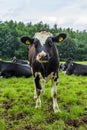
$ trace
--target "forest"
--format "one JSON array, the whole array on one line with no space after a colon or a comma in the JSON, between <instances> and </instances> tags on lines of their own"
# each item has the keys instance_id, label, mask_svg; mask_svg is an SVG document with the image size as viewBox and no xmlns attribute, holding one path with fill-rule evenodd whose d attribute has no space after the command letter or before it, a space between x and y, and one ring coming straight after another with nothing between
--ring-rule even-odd
<instances>
[{"instance_id":1,"label":"forest","mask_svg":"<svg viewBox=\"0 0 87 130\"><path fill-rule=\"evenodd\" d=\"M21 43L20 38L25 35L26 36L33 37L36 32L42 30L51 32L54 36L55 36L60 33L63 32L67 34L67 37L65 41L61 43L57 44L57 47L59 52L59 56L61 61L65 61L67 58L71 58L75 60L76 61L86 61L87 59L87 32L86 30L80 31L78 30L74 31L73 28L64 28L58 27L57 23L56 25L55 23L53 27L51 27L47 24L44 24L42 21L36 24L33 24L30 22L26 24L25 24L22 22L18 22L18 23L11 20L12 21L6 21L4 22L0 21L0 59L7 60L11 60L12 57L15 56L19 59L28 59L28 47Z\"/></svg>"}]
</instances>

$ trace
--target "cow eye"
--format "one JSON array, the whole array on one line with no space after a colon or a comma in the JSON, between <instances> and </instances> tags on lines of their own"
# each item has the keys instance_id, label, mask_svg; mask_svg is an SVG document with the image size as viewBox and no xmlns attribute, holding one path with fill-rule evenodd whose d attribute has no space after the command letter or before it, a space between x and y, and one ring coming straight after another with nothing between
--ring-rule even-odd
<instances>
[{"instance_id":1,"label":"cow eye","mask_svg":"<svg viewBox=\"0 0 87 130\"><path fill-rule=\"evenodd\" d=\"M39 40L35 38L34 41L34 43L36 48L40 46L40 44Z\"/></svg>"},{"instance_id":2,"label":"cow eye","mask_svg":"<svg viewBox=\"0 0 87 130\"><path fill-rule=\"evenodd\" d=\"M51 38L48 38L46 41L46 45L50 45L48 46L52 47L53 43Z\"/></svg>"}]
</instances>

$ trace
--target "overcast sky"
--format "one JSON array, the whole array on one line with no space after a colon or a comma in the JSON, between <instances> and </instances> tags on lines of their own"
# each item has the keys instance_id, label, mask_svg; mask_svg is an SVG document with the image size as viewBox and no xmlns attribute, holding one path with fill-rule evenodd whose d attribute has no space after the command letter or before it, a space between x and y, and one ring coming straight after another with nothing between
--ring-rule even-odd
<instances>
[{"instance_id":1,"label":"overcast sky","mask_svg":"<svg viewBox=\"0 0 87 130\"><path fill-rule=\"evenodd\" d=\"M32 22L33 24L37 23L41 21L43 21L43 23L46 23L50 25L51 26L57 23L58 27L65 28L73 28L73 30L77 30L77 29L81 31L86 30L87 32L87 0L0 0L0 21L6 21L13 20L18 22L20 21L25 23Z\"/></svg>"}]
</instances>

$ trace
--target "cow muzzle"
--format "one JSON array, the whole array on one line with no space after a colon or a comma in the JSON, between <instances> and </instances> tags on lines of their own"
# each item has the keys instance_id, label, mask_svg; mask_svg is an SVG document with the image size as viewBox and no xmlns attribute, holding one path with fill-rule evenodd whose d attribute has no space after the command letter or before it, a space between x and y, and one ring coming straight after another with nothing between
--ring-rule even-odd
<instances>
[{"instance_id":1,"label":"cow muzzle","mask_svg":"<svg viewBox=\"0 0 87 130\"><path fill-rule=\"evenodd\" d=\"M39 62L44 63L48 62L48 58L49 59L47 54L43 51L39 53L36 58Z\"/></svg>"}]
</instances>

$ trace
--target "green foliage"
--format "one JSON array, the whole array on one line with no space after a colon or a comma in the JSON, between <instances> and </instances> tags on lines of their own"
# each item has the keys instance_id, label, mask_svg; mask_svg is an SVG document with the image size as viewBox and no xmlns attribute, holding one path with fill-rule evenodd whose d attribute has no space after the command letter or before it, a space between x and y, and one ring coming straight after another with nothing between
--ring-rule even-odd
<instances>
[{"instance_id":1,"label":"green foliage","mask_svg":"<svg viewBox=\"0 0 87 130\"><path fill-rule=\"evenodd\" d=\"M0 22L0 59L4 59L8 60L12 58L15 55L17 58L22 59L28 59L28 47L24 45L20 42L20 37L24 35L28 36L33 37L36 32L42 30L49 31L54 34L52 35L57 35L58 33L65 32L67 34L67 38L63 43L58 45L60 55L60 59L63 60L64 60L70 57L74 59L75 60L81 60L79 61L87 60L87 32L84 30L83 32L79 32L78 29L75 33L72 28L63 29L59 27L55 24L54 25L51 29L48 24L43 24L43 22L39 22L39 23L33 25L31 22L26 24L25 24L22 22L16 23L18 22L13 22L12 20L8 22L7 21L3 23L4 22Z\"/></svg>"},{"instance_id":2,"label":"green foliage","mask_svg":"<svg viewBox=\"0 0 87 130\"><path fill-rule=\"evenodd\" d=\"M64 60L64 59L72 57L71 58L75 60L76 60L76 55L77 49L76 42L75 44L74 40L72 40L69 38L68 38L61 44L59 44L58 48L60 57L63 62Z\"/></svg>"}]
</instances>

